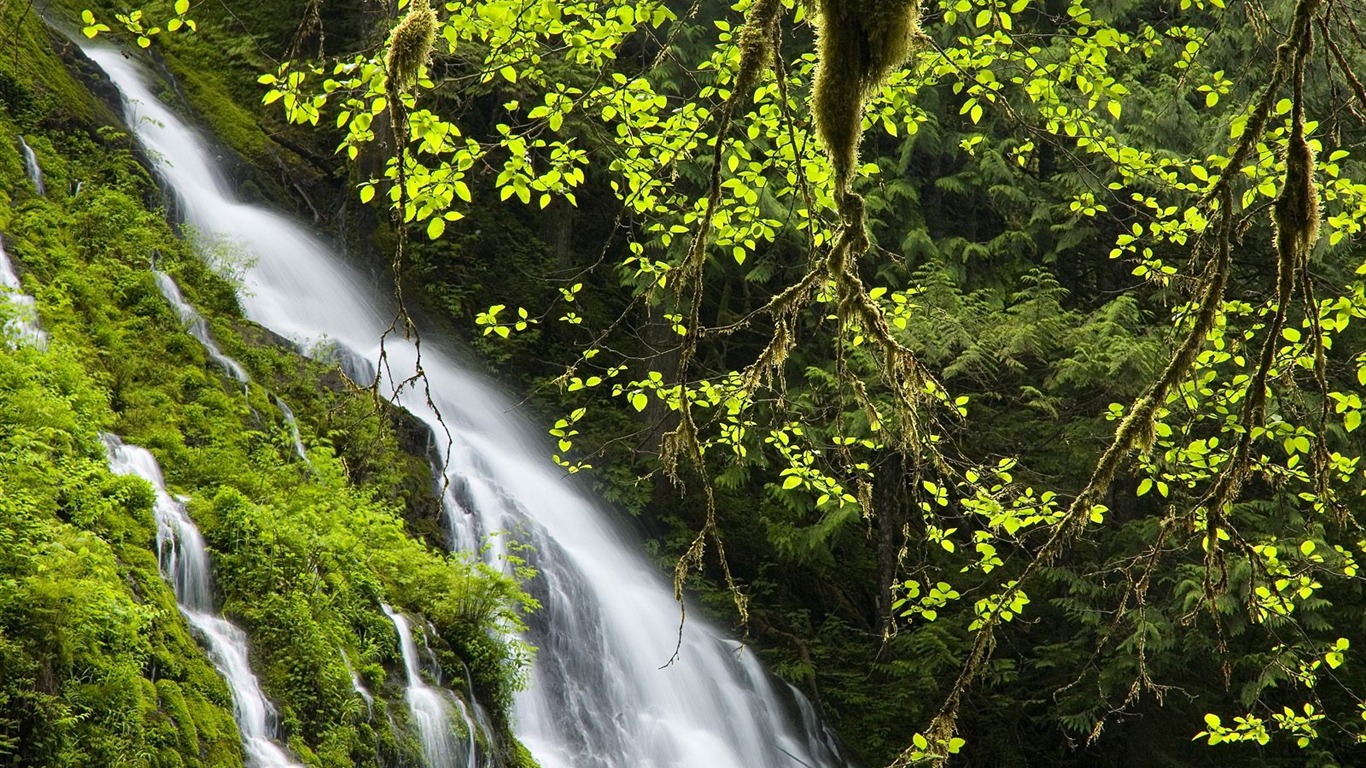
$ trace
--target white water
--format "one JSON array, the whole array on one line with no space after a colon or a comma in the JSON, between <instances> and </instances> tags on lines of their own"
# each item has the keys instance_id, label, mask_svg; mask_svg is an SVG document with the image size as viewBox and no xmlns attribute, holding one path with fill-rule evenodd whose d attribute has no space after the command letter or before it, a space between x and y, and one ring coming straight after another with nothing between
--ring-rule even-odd
<instances>
[{"instance_id":1,"label":"white water","mask_svg":"<svg viewBox=\"0 0 1366 768\"><path fill-rule=\"evenodd\" d=\"M212 661L226 680L232 695L235 716L249 764L255 768L299 768L273 740L275 711L263 693L249 665L247 637L239 628L214 613L211 566L204 540L181 502L169 493L155 458L142 447L125 444L113 435L103 435L111 470L116 474L141 477L152 485L155 494L154 513L157 526L158 559L162 576L173 586L182 614L203 639Z\"/></svg>"},{"instance_id":2,"label":"white water","mask_svg":"<svg viewBox=\"0 0 1366 768\"><path fill-rule=\"evenodd\" d=\"M302 440L295 414L278 396L272 395L272 400L281 412L290 435L293 447L296 454L304 463L309 464L306 448Z\"/></svg>"},{"instance_id":3,"label":"white water","mask_svg":"<svg viewBox=\"0 0 1366 768\"><path fill-rule=\"evenodd\" d=\"M540 649L528 689L516 699L516 732L544 768L789 768L844 765L825 726L806 726L786 690L775 686L750 652L696 617L687 620L678 661L666 667L679 636L679 611L670 586L613 523L604 507L573 488L546 458L547 448L511 411L511 402L429 340L421 359L431 385L431 396L452 431L453 446L437 441L441 460L450 459L446 511L453 538L470 545L495 530L517 531L536 548L531 563L541 571L530 587L545 607L532 617L528 639ZM135 64L114 50L86 47L86 51L111 77L125 98L125 114L193 228L246 248L255 261L245 278L244 309L252 319L308 349L334 346L338 358L379 360L379 339L393 315L385 289L351 269L325 244L283 215L238 201L219 172L203 139L154 97ZM415 369L414 347L399 338L386 344L387 365L399 380ZM421 393L404 391L399 401L441 435L445 434Z\"/></svg>"},{"instance_id":4,"label":"white water","mask_svg":"<svg viewBox=\"0 0 1366 768\"><path fill-rule=\"evenodd\" d=\"M28 176L36 191L40 195L45 195L46 191L42 172L35 152L26 142L21 135L19 139L26 166Z\"/></svg>"},{"instance_id":5,"label":"white water","mask_svg":"<svg viewBox=\"0 0 1366 768\"><path fill-rule=\"evenodd\" d=\"M173 307L190 334L201 343L211 360L235 380L245 386L251 380L241 364L221 351L214 340L205 319L194 307L187 302L173 278L164 272L154 270L153 272L159 289L163 296Z\"/></svg>"},{"instance_id":6,"label":"white water","mask_svg":"<svg viewBox=\"0 0 1366 768\"><path fill-rule=\"evenodd\" d=\"M366 705L368 715L373 717L374 701L373 695L366 688L358 673L349 662L349 658L344 649L339 649L342 658L350 677L353 690L363 700Z\"/></svg>"},{"instance_id":7,"label":"white water","mask_svg":"<svg viewBox=\"0 0 1366 768\"><path fill-rule=\"evenodd\" d=\"M422 662L407 617L382 604L382 610L392 621L398 634L406 676L405 699L417 729L425 758L430 768L459 768L461 762L474 767L476 759L473 740L473 724L465 714L463 704L460 708L465 728L471 737L462 757L453 737L450 702L442 691L427 685L421 674Z\"/></svg>"},{"instance_id":8,"label":"white water","mask_svg":"<svg viewBox=\"0 0 1366 768\"><path fill-rule=\"evenodd\" d=\"M171 276L161 271L153 270L159 289L165 299L172 305L181 321L193 337L200 342L211 360L245 388L251 378L239 362L222 352L214 340L205 319L184 297L177 284ZM271 399L281 412L296 455L307 464L309 462L294 413L279 397L272 394Z\"/></svg>"},{"instance_id":9,"label":"white water","mask_svg":"<svg viewBox=\"0 0 1366 768\"><path fill-rule=\"evenodd\" d=\"M0 300L8 304L7 311L2 314L8 317L0 327L0 342L13 348L19 346L32 346L45 350L47 343L47 335L39 324L34 297L22 292L22 286L0 238Z\"/></svg>"}]
</instances>

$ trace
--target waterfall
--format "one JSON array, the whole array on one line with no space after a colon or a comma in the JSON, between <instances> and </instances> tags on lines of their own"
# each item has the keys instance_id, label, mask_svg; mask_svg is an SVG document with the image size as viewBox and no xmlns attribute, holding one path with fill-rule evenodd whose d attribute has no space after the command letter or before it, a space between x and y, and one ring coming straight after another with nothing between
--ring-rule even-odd
<instances>
[{"instance_id":1,"label":"waterfall","mask_svg":"<svg viewBox=\"0 0 1366 768\"><path fill-rule=\"evenodd\" d=\"M424 756L430 768L459 768L457 749L453 739L449 701L444 693L426 684L421 674L422 662L407 617L382 604L382 610L392 621L398 634L407 683L405 699L419 734ZM475 724L467 716L465 708L461 703L460 710L469 739L464 755L466 764L472 768L477 758L473 738Z\"/></svg>"},{"instance_id":2,"label":"waterfall","mask_svg":"<svg viewBox=\"0 0 1366 768\"><path fill-rule=\"evenodd\" d=\"M338 649L351 679L353 690L366 704L368 716L373 717L374 701L373 695L366 689L358 673L349 662L349 658L344 649Z\"/></svg>"},{"instance_id":3,"label":"waterfall","mask_svg":"<svg viewBox=\"0 0 1366 768\"><path fill-rule=\"evenodd\" d=\"M171 276L158 270L153 271L158 287L164 298L172 305L180 319L192 336L199 341L213 362L220 367L232 378L245 386L251 380L241 364L221 351L212 337L206 321L200 313L185 300L177 284Z\"/></svg>"},{"instance_id":4,"label":"waterfall","mask_svg":"<svg viewBox=\"0 0 1366 768\"><path fill-rule=\"evenodd\" d=\"M249 764L255 768L299 768L273 740L275 710L263 693L249 665L247 638L241 630L214 613L210 559L202 535L188 515L182 502L169 494L155 458L144 448L123 443L118 437L102 434L111 470L116 474L138 476L152 485L155 494L154 513L157 526L157 551L161 574L173 587L181 612L202 638L213 662L226 681L232 694L234 712Z\"/></svg>"},{"instance_id":5,"label":"waterfall","mask_svg":"<svg viewBox=\"0 0 1366 768\"><path fill-rule=\"evenodd\" d=\"M272 399L284 418L285 424L289 432L295 453L305 464L309 464L306 448L303 444L295 414L278 396L272 395Z\"/></svg>"},{"instance_id":6,"label":"waterfall","mask_svg":"<svg viewBox=\"0 0 1366 768\"><path fill-rule=\"evenodd\" d=\"M478 700L473 697L474 685L469 666L462 661L463 671L465 672L466 690L470 692L470 706L468 711L464 702L456 699L467 722L471 722L476 726L469 731L470 758L467 768L478 768L481 764L476 761L475 741L474 737L476 728L491 739L493 732L488 714Z\"/></svg>"},{"instance_id":7,"label":"waterfall","mask_svg":"<svg viewBox=\"0 0 1366 768\"><path fill-rule=\"evenodd\" d=\"M0 238L0 300L6 304L6 311L0 314L5 319L0 328L0 342L12 348L20 346L30 346L45 350L47 343L47 335L39 325L35 301L33 297L22 292L22 286Z\"/></svg>"},{"instance_id":8,"label":"waterfall","mask_svg":"<svg viewBox=\"0 0 1366 768\"><path fill-rule=\"evenodd\" d=\"M548 446L513 413L514 402L467 368L438 340L426 339L420 356L431 399L445 419L441 425L422 391L401 390L397 400L442 437L449 426L452 444L437 440L439 466L448 468L447 523L481 537L503 529L530 540L536 551L528 558L540 573L530 586L544 607L532 617L527 639L539 648L529 687L515 698L515 731L544 768L790 768L847 765L827 732L806 726L786 687L778 687L745 648L693 614L683 628L677 662L667 665L680 641L679 614L670 583L638 552L639 546L612 521L609 510L570 485L547 458ZM284 215L239 201L219 171L204 140L155 97L134 60L79 39L87 54L106 71L123 96L126 122L145 147L190 225L211 238L226 238L245 247L254 260L246 275L242 303L247 316L307 350L323 350L334 358L379 360L380 339L395 313L391 297L344 262L330 247ZM391 337L384 344L386 366L399 380L418 368L413 344ZM497 558L503 537L494 537L490 557Z\"/></svg>"},{"instance_id":9,"label":"waterfall","mask_svg":"<svg viewBox=\"0 0 1366 768\"><path fill-rule=\"evenodd\" d=\"M183 296L178 285L170 275L157 270L153 270L158 287L163 296L173 307L191 335L200 342L212 361L245 388L251 380L245 369L239 362L222 352L212 337L205 319ZM271 399L280 411L290 436L295 453L305 464L309 463L305 446L302 441L295 415L282 399L272 394Z\"/></svg>"},{"instance_id":10,"label":"waterfall","mask_svg":"<svg viewBox=\"0 0 1366 768\"><path fill-rule=\"evenodd\" d=\"M46 195L46 191L42 172L35 152L26 142L21 135L19 139L27 170L28 176L36 191L40 195Z\"/></svg>"}]
</instances>

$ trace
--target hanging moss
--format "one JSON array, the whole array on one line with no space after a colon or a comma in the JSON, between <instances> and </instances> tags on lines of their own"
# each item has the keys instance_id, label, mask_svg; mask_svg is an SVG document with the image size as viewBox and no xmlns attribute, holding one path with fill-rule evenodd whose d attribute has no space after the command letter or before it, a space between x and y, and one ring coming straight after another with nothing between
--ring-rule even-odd
<instances>
[{"instance_id":1,"label":"hanging moss","mask_svg":"<svg viewBox=\"0 0 1366 768\"><path fill-rule=\"evenodd\" d=\"M753 88L761 72L771 64L774 50L776 25L782 6L781 0L756 0L746 14L745 23L739 33L740 66L736 74L734 92L744 99Z\"/></svg>"},{"instance_id":2,"label":"hanging moss","mask_svg":"<svg viewBox=\"0 0 1366 768\"><path fill-rule=\"evenodd\" d=\"M814 17L819 39L818 53L819 63L813 90L813 103L816 129L835 168L837 185L844 190L856 163L863 108L867 97L894 69L902 64L916 51L923 36L920 25L921 13L918 0L814 0L816 13Z\"/></svg>"},{"instance_id":3,"label":"hanging moss","mask_svg":"<svg viewBox=\"0 0 1366 768\"><path fill-rule=\"evenodd\" d=\"M408 11L400 23L394 28L389 39L386 67L390 80L390 89L404 90L416 83L420 69L430 57L437 27L437 20L428 0L411 0Z\"/></svg>"},{"instance_id":4,"label":"hanging moss","mask_svg":"<svg viewBox=\"0 0 1366 768\"><path fill-rule=\"evenodd\" d=\"M1314 156L1304 136L1302 120L1297 116L1286 151L1286 171L1283 186L1273 206L1272 217L1276 232L1277 251L1286 263L1299 268L1307 263L1309 253L1317 239L1320 221L1320 211L1317 192L1313 178Z\"/></svg>"}]
</instances>

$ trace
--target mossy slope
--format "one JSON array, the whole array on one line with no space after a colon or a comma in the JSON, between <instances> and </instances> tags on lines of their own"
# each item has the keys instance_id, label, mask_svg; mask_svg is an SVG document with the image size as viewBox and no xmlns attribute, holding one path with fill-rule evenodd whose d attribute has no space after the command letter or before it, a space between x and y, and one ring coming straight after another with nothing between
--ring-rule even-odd
<instances>
[{"instance_id":1,"label":"mossy slope","mask_svg":"<svg viewBox=\"0 0 1366 768\"><path fill-rule=\"evenodd\" d=\"M65 71L36 15L0 7L0 27L13 27L21 52L0 62L0 231L52 339L48 350L0 347L0 761L10 765L238 766L243 761L226 687L194 640L158 572L150 490L143 482L109 473L98 434L108 431L154 451L174 492L184 495L213 552L220 605L251 636L254 667L280 712L280 735L305 763L324 767L412 763L417 747L405 722L396 636L378 607L382 601L424 616L437 629L430 641L447 664L471 666L476 696L499 713L498 749L510 755L521 752L507 733L506 707L523 674L526 650L496 630L515 625L529 602L515 581L409 533L408 523L435 510L425 463L400 451L390 418L364 393L345 387L334 370L299 357L239 316L232 284L207 268L148 202L161 199L129 138L113 123L109 108ZM153 261L180 282L187 298L205 314L220 345L266 384L244 388L222 376L160 295L150 269ZM37 197L25 176L17 137L35 147L48 178L49 197ZM297 457L271 393L284 398L296 412L309 453L307 464ZM379 701L372 715L354 690L343 651Z\"/></svg>"}]
</instances>

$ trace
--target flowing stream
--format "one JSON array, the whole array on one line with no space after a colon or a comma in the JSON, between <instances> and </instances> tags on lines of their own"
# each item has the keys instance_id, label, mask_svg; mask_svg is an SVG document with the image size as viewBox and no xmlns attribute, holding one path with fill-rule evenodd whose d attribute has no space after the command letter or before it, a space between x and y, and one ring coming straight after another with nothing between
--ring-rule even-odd
<instances>
[{"instance_id":1,"label":"flowing stream","mask_svg":"<svg viewBox=\"0 0 1366 768\"><path fill-rule=\"evenodd\" d=\"M212 337L206 321L198 311L185 300L178 286L170 275L163 272L154 270L154 274L158 287L164 298L172 305L180 319L192 336L199 341L213 362L220 367L233 379L244 386L250 381L248 374L240 363L222 352Z\"/></svg>"},{"instance_id":2,"label":"flowing stream","mask_svg":"<svg viewBox=\"0 0 1366 768\"><path fill-rule=\"evenodd\" d=\"M20 135L19 139L28 176L36 191L40 195L47 195L42 171L36 153Z\"/></svg>"},{"instance_id":3,"label":"flowing stream","mask_svg":"<svg viewBox=\"0 0 1366 768\"><path fill-rule=\"evenodd\" d=\"M339 651L350 677L353 691L363 700L366 705L368 715L373 718L374 708L374 697L365 686L358 673L352 665L344 649L339 649Z\"/></svg>"},{"instance_id":4,"label":"flowing stream","mask_svg":"<svg viewBox=\"0 0 1366 768\"><path fill-rule=\"evenodd\" d=\"M680 639L679 611L670 586L612 519L609 509L578 491L548 459L548 445L514 413L512 401L429 338L420 359L444 427L420 391L400 390L399 402L432 428L440 466L448 466L447 521L452 540L469 549L494 532L508 530L535 548L528 558L540 573L529 586L544 607L531 618L527 639L539 649L528 689L518 695L515 706L516 733L544 768L788 768L846 766L829 731L787 687L772 681L751 652L700 619L690 617L683 628L677 661L668 664ZM135 60L80 39L85 52L105 70L124 97L126 122L144 145L188 223L201 233L247 251L252 259L240 300L249 317L315 354L330 354L362 372L364 360L379 360L381 336L394 315L386 284L365 278L322 241L292 219L237 200L204 139L155 97ZM414 346L392 337L385 343L386 365L398 380L417 368ZM504 537L495 537L490 557L497 559Z\"/></svg>"},{"instance_id":5,"label":"flowing stream","mask_svg":"<svg viewBox=\"0 0 1366 768\"><path fill-rule=\"evenodd\" d=\"M182 504L166 490L160 467L153 456L141 447L125 444L114 435L103 435L111 470L116 474L138 476L149 482L155 491L154 513L157 526L157 549L161 574L172 586L182 613L202 638L213 662L225 679L231 691L235 716L249 763L254 768L299 768L273 740L275 711L264 695L249 665L247 639L244 632L215 613L212 592L211 564L203 538Z\"/></svg>"}]
</instances>

